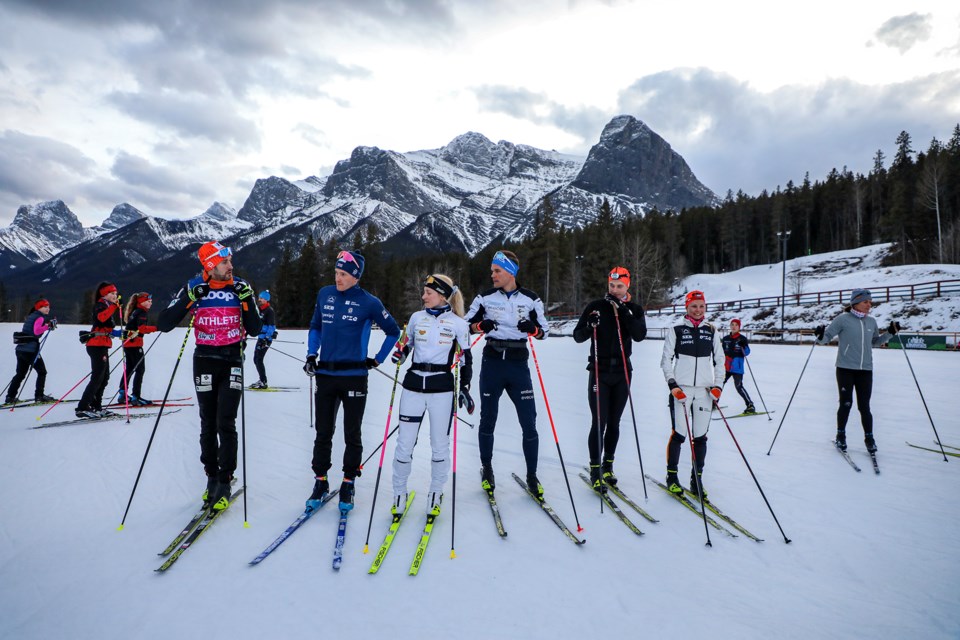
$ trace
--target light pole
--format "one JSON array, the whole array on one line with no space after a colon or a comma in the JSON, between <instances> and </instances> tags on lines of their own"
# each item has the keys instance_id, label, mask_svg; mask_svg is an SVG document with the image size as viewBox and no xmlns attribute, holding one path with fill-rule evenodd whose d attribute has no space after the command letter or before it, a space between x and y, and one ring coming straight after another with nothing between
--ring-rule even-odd
<instances>
[{"instance_id":1,"label":"light pole","mask_svg":"<svg viewBox=\"0 0 960 640\"><path fill-rule=\"evenodd\" d=\"M782 272L781 314L781 340L785 339L784 327L785 317L785 283L786 253L787 243L792 231L786 231L784 232L777 232L777 235L780 240L781 246L781 252L783 265Z\"/></svg>"},{"instance_id":2,"label":"light pole","mask_svg":"<svg viewBox=\"0 0 960 640\"><path fill-rule=\"evenodd\" d=\"M575 257L577 268L577 278L575 296L575 311L579 313L580 309L581 284L582 280L582 262L585 256L581 255L576 255Z\"/></svg>"}]
</instances>

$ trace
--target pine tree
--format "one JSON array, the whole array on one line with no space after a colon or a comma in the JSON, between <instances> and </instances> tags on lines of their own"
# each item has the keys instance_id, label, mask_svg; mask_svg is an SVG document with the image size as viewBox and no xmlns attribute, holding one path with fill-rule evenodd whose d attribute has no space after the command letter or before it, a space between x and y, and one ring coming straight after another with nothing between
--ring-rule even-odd
<instances>
[{"instance_id":1,"label":"pine tree","mask_svg":"<svg viewBox=\"0 0 960 640\"><path fill-rule=\"evenodd\" d=\"M294 267L299 294L292 308L297 315L297 326L304 327L308 326L313 316L316 296L320 288L320 281L317 251L312 235L308 235Z\"/></svg>"}]
</instances>

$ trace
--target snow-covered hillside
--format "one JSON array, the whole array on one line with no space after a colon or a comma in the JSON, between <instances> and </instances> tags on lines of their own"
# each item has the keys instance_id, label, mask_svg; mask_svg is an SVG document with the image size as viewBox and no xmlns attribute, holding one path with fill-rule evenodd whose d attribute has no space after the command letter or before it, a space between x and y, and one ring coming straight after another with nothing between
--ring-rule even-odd
<instances>
[{"instance_id":1,"label":"snow-covered hillside","mask_svg":"<svg viewBox=\"0 0 960 640\"><path fill-rule=\"evenodd\" d=\"M646 535L633 535L576 477L587 457L586 346L565 337L535 343L576 508L574 516L541 392L537 389L541 476L548 500L571 527L579 518L587 544L576 548L509 477L523 471L519 426L510 402L502 400L495 447L498 495L508 538L498 538L478 477L477 430L461 423L457 439L456 559L449 559L455 512L451 483L419 576L407 576L424 513L430 453L424 437L416 450L410 485L419 495L378 576L367 575L373 553L362 554L380 456L372 457L358 483L357 506L349 520L343 567L338 574L330 568L337 521L335 509L321 510L259 567L247 564L299 514L312 484L308 384L297 362L276 352L266 358L272 384L299 387L292 393L245 394L246 502L237 502L166 574L155 574L159 552L196 510L205 481L199 459L197 407L185 407L159 424L124 531L117 530L154 425L151 419L32 430L43 408L0 412L0 637L20 640L201 637L216 640L324 637L509 639L606 638L808 638L953 639L960 637L960 554L956 553L959 460L906 447L904 440L932 446L934 436L901 351L878 351L873 402L882 475L873 475L851 415L851 455L865 470L856 474L830 446L835 418L834 349L757 344L750 357L766 406L777 413L729 422L790 543L786 545L722 421L713 422L704 479L714 502L765 541L730 538L711 528L712 548L706 548L703 522L648 482L644 491L629 409L625 414L616 464L622 488L658 519L654 525L625 509ZM633 395L644 470L661 479L664 473L663 451L669 431L666 389L658 364L663 342L652 340L635 345ZM950 390L960 375L960 359L952 353L908 353L944 443L960 447L960 428ZM71 326L56 330L43 350L50 370L47 392L60 396L88 371L89 361ZM371 376L363 434L366 456L384 437L392 381L375 373ZM162 396L185 330L177 329L149 352L145 393ZM371 546L375 550L387 528L391 441L373 520ZM173 384L171 396L192 396L191 342ZM14 372L10 335L20 324L0 325L2 383ZM765 455L808 354L810 363L770 456ZM722 401L731 415L742 405L729 386ZM46 420L72 418L71 407L56 407ZM299 357L304 346L276 343L277 348ZM281 331L281 340L303 341L304 332ZM689 471L689 450L684 448L680 477ZM338 431L333 459L343 453Z\"/></svg>"}]
</instances>

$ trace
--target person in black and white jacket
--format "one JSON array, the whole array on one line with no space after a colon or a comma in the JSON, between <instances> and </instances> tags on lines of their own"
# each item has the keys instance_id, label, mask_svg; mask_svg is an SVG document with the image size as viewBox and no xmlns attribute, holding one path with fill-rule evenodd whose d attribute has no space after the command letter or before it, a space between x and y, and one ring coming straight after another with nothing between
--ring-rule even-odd
<instances>
[{"instance_id":1,"label":"person in black and white jacket","mask_svg":"<svg viewBox=\"0 0 960 640\"><path fill-rule=\"evenodd\" d=\"M501 396L505 390L516 409L522 432L522 447L525 460L527 485L536 497L543 498L543 489L537 477L538 449L539 441L536 426L536 408L532 381L528 364L527 338L544 339L548 331L542 302L536 293L518 286L516 279L520 266L516 254L502 249L494 255L491 265L491 279L494 287L479 294L474 300L467 314L472 333L486 333L480 377L481 413L478 435L481 464L481 487L491 494L495 487L492 463L494 435Z\"/></svg>"},{"instance_id":2,"label":"person in black and white jacket","mask_svg":"<svg viewBox=\"0 0 960 640\"><path fill-rule=\"evenodd\" d=\"M682 323L666 333L661 365L671 396L669 402L672 419L672 429L667 449L667 487L673 493L682 495L683 489L678 480L678 470L681 447L686 438L688 416L693 439L692 445L697 468L691 470L690 488L693 493L702 492L701 496L706 500L706 492L703 488L702 476L707 450L707 434L714 402L719 400L725 373L725 358L719 334L713 326L705 321L706 304L703 292L695 290L686 295L686 314Z\"/></svg>"},{"instance_id":3,"label":"person in black and white jacket","mask_svg":"<svg viewBox=\"0 0 960 640\"><path fill-rule=\"evenodd\" d=\"M463 295L447 275L435 274L427 277L421 298L425 307L411 316L404 336L392 356L392 361L400 366L412 353L411 364L403 380L398 435L393 466L394 501L391 510L395 518L403 514L407 500L407 483L411 470L413 452L424 415L429 412L431 451L431 482L428 495L427 512L439 516L443 491L450 469L450 431L454 407L455 382L453 368L460 365L458 403L472 414L473 402L469 395L472 372L472 358L468 323L463 318L464 312Z\"/></svg>"}]
</instances>

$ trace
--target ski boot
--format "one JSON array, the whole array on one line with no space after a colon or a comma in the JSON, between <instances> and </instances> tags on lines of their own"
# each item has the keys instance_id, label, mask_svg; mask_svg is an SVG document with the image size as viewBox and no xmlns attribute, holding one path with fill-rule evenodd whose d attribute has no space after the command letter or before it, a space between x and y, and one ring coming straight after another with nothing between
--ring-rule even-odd
<instances>
[{"instance_id":1,"label":"ski boot","mask_svg":"<svg viewBox=\"0 0 960 640\"><path fill-rule=\"evenodd\" d=\"M56 402L57 399L51 396L42 393L35 396L34 401L38 403L51 403Z\"/></svg>"},{"instance_id":2,"label":"ski boot","mask_svg":"<svg viewBox=\"0 0 960 640\"><path fill-rule=\"evenodd\" d=\"M870 454L876 453L877 447L872 433L867 433L864 440L866 449Z\"/></svg>"},{"instance_id":3,"label":"ski boot","mask_svg":"<svg viewBox=\"0 0 960 640\"><path fill-rule=\"evenodd\" d=\"M316 476L313 490L310 496L306 502L306 509L312 511L313 511L319 508L323 499L329 491L329 483L326 476Z\"/></svg>"},{"instance_id":4,"label":"ski boot","mask_svg":"<svg viewBox=\"0 0 960 640\"><path fill-rule=\"evenodd\" d=\"M219 485L219 481L216 476L208 476L206 487L202 495L202 502L204 507L209 508L212 504L212 498L216 493Z\"/></svg>"},{"instance_id":5,"label":"ski boot","mask_svg":"<svg viewBox=\"0 0 960 640\"><path fill-rule=\"evenodd\" d=\"M695 475L691 472L690 485L690 491L695 495L703 502L708 502L707 496L707 492L703 484L702 473Z\"/></svg>"},{"instance_id":6,"label":"ski boot","mask_svg":"<svg viewBox=\"0 0 960 640\"><path fill-rule=\"evenodd\" d=\"M115 403L123 405L127 404L127 394L124 389L119 389L115 402Z\"/></svg>"},{"instance_id":7,"label":"ski boot","mask_svg":"<svg viewBox=\"0 0 960 640\"><path fill-rule=\"evenodd\" d=\"M394 516L395 520L403 515L408 497L408 492L402 493L395 493L393 503L391 507L391 514Z\"/></svg>"},{"instance_id":8,"label":"ski boot","mask_svg":"<svg viewBox=\"0 0 960 640\"><path fill-rule=\"evenodd\" d=\"M847 450L846 438L844 430L838 430L836 435L835 444L842 452Z\"/></svg>"},{"instance_id":9,"label":"ski boot","mask_svg":"<svg viewBox=\"0 0 960 640\"><path fill-rule=\"evenodd\" d=\"M591 463L590 466L590 479L592 487L596 492L606 493L607 490L602 479L601 469L600 465Z\"/></svg>"},{"instance_id":10,"label":"ski boot","mask_svg":"<svg viewBox=\"0 0 960 640\"><path fill-rule=\"evenodd\" d=\"M754 414L756 413L756 409L754 404L752 403L748 403L742 414L747 415Z\"/></svg>"},{"instance_id":11,"label":"ski boot","mask_svg":"<svg viewBox=\"0 0 960 640\"><path fill-rule=\"evenodd\" d=\"M341 512L346 512L352 510L354 507L354 480L345 477L341 485L339 493L339 507Z\"/></svg>"},{"instance_id":12,"label":"ski boot","mask_svg":"<svg viewBox=\"0 0 960 640\"><path fill-rule=\"evenodd\" d=\"M530 492L538 501L543 502L544 500L544 490L535 473L527 473L526 482Z\"/></svg>"},{"instance_id":13,"label":"ski boot","mask_svg":"<svg viewBox=\"0 0 960 640\"><path fill-rule=\"evenodd\" d=\"M618 481L613 471L613 459L605 459L602 465L602 474L604 483L612 486L616 486Z\"/></svg>"},{"instance_id":14,"label":"ski boot","mask_svg":"<svg viewBox=\"0 0 960 640\"><path fill-rule=\"evenodd\" d=\"M481 466L481 487L488 492L492 492L495 488L495 480L491 464Z\"/></svg>"},{"instance_id":15,"label":"ski boot","mask_svg":"<svg viewBox=\"0 0 960 640\"><path fill-rule=\"evenodd\" d=\"M266 381L256 381L247 388L255 390L260 390L268 388L268 385Z\"/></svg>"},{"instance_id":16,"label":"ski boot","mask_svg":"<svg viewBox=\"0 0 960 640\"><path fill-rule=\"evenodd\" d=\"M101 417L99 412L94 410L86 409L75 409L75 417L82 419L98 419Z\"/></svg>"},{"instance_id":17,"label":"ski boot","mask_svg":"<svg viewBox=\"0 0 960 640\"><path fill-rule=\"evenodd\" d=\"M232 477L225 482L219 482L215 492L211 497L212 509L215 511L221 511L226 509L230 505L231 485Z\"/></svg>"},{"instance_id":18,"label":"ski boot","mask_svg":"<svg viewBox=\"0 0 960 640\"><path fill-rule=\"evenodd\" d=\"M430 499L428 504L427 515L435 517L439 516L441 509L441 505L443 493L433 492L430 495Z\"/></svg>"},{"instance_id":19,"label":"ski boot","mask_svg":"<svg viewBox=\"0 0 960 640\"><path fill-rule=\"evenodd\" d=\"M683 495L683 489L679 482L676 470L668 470L666 481L666 485L670 493L677 495Z\"/></svg>"}]
</instances>

